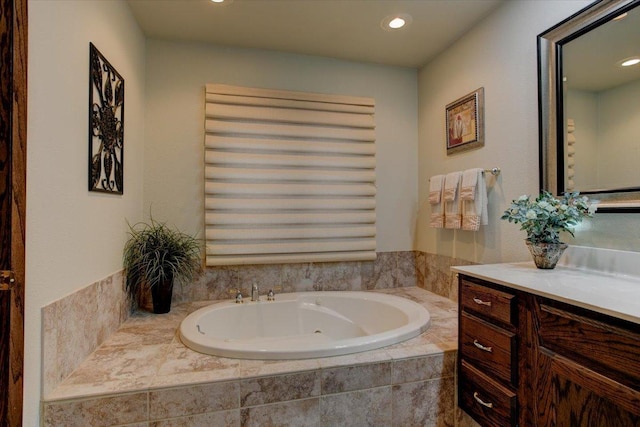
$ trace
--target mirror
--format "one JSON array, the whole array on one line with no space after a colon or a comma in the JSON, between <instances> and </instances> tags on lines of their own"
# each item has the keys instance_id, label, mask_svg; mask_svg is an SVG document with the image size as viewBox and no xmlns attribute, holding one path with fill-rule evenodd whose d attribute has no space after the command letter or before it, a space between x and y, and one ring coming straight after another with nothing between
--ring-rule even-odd
<instances>
[{"instance_id":1,"label":"mirror","mask_svg":"<svg viewBox=\"0 0 640 427\"><path fill-rule=\"evenodd\" d=\"M598 212L640 212L640 64L622 67L622 63L640 56L640 7L640 0L602 0L590 6L538 36L540 163L540 187L557 195L567 191L579 191L598 201Z\"/></svg>"}]
</instances>

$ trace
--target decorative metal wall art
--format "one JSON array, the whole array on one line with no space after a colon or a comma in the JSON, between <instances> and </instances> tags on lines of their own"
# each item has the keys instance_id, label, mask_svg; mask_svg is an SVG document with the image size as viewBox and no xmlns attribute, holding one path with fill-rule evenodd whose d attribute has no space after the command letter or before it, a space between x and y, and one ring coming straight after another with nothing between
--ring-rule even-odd
<instances>
[{"instance_id":1,"label":"decorative metal wall art","mask_svg":"<svg viewBox=\"0 0 640 427\"><path fill-rule=\"evenodd\" d=\"M89 132L89 191L123 194L123 178L124 108L124 81L122 77L92 43L90 43Z\"/></svg>"}]
</instances>

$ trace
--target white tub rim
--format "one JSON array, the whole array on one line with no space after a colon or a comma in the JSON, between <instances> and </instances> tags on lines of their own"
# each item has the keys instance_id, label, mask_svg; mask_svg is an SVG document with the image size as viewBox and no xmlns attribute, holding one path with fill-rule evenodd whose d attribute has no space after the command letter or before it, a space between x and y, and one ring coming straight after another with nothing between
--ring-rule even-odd
<instances>
[{"instance_id":1,"label":"white tub rim","mask_svg":"<svg viewBox=\"0 0 640 427\"><path fill-rule=\"evenodd\" d=\"M336 356L362 352L381 348L396 344L418 336L429 328L431 321L431 316L426 307L405 297L388 293L371 291L314 291L310 292L295 292L276 295L276 302L296 300L301 297L310 298L329 296L339 296L345 298L366 299L374 301L388 303L408 313L409 322L401 327L388 331L367 336L337 340L333 341L333 345L329 349L324 345L311 345L307 343L304 349L281 348L277 350L269 349L238 349L238 341L226 342L222 340L204 336L197 332L197 325L200 317L214 309L226 307L230 308L237 306L233 300L217 301L190 313L181 323L179 329L179 335L184 345L201 353L222 357L242 359L267 360L284 360L318 358ZM270 304L263 295L260 302L246 302L242 304Z\"/></svg>"}]
</instances>

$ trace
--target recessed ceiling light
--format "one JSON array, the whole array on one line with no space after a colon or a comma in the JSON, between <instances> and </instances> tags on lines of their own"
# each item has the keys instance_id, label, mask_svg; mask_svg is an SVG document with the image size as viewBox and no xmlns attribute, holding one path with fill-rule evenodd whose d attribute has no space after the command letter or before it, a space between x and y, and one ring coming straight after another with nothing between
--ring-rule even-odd
<instances>
[{"instance_id":1,"label":"recessed ceiling light","mask_svg":"<svg viewBox=\"0 0 640 427\"><path fill-rule=\"evenodd\" d=\"M411 16L407 14L393 14L395 15L390 15L384 18L381 23L381 27L385 30L392 31L407 27L411 24L412 20Z\"/></svg>"},{"instance_id":2,"label":"recessed ceiling light","mask_svg":"<svg viewBox=\"0 0 640 427\"><path fill-rule=\"evenodd\" d=\"M403 18L399 17L396 17L389 22L388 27L394 29L398 29L402 27L406 24L406 22Z\"/></svg>"},{"instance_id":3,"label":"recessed ceiling light","mask_svg":"<svg viewBox=\"0 0 640 427\"><path fill-rule=\"evenodd\" d=\"M619 64L622 67L627 67L635 65L640 64L640 57L630 57L632 58L627 58L621 61Z\"/></svg>"},{"instance_id":4,"label":"recessed ceiling light","mask_svg":"<svg viewBox=\"0 0 640 427\"><path fill-rule=\"evenodd\" d=\"M235 0L209 0L212 2L218 4L222 4L226 5L233 2Z\"/></svg>"}]
</instances>

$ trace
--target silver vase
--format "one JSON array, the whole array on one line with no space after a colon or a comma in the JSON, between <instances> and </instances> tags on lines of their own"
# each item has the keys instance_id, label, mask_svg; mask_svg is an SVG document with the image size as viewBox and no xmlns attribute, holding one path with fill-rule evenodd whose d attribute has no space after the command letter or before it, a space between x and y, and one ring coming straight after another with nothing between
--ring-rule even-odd
<instances>
[{"instance_id":1,"label":"silver vase","mask_svg":"<svg viewBox=\"0 0 640 427\"><path fill-rule=\"evenodd\" d=\"M563 252L569 246L565 243L533 243L528 240L525 240L537 268L544 269L554 269Z\"/></svg>"}]
</instances>

